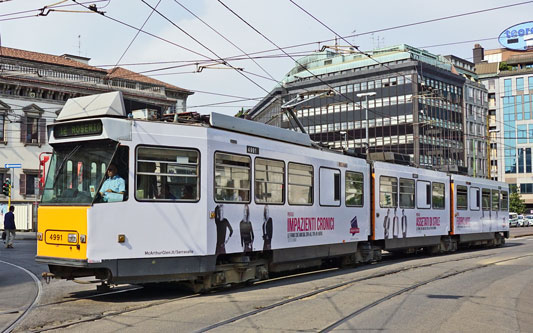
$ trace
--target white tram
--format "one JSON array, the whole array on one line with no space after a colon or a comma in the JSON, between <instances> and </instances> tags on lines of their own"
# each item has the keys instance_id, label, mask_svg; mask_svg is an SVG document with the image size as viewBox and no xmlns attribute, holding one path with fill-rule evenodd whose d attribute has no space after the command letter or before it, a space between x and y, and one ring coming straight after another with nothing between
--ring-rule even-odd
<instances>
[{"instance_id":1,"label":"white tram","mask_svg":"<svg viewBox=\"0 0 533 333\"><path fill-rule=\"evenodd\" d=\"M508 186L502 183L381 162L369 163L363 159L314 147L308 135L218 114L211 114L209 122L174 123L142 121L127 118L121 94L117 92L69 100L50 129L49 141L54 150L39 210L37 261L47 263L50 269L49 276L70 279L92 275L106 283L144 283L164 281L185 281L200 289L264 278L271 272L319 265L325 260L338 260L345 263L379 260L382 250L414 251L423 248L436 252L454 251L461 243L500 245L508 234ZM109 164L115 165L125 185L124 193L100 194Z\"/></svg>"}]
</instances>

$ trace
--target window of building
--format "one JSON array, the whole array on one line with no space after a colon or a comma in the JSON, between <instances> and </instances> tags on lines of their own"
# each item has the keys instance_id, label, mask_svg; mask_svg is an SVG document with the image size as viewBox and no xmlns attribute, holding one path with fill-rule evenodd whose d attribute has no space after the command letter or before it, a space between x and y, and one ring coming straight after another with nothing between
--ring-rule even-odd
<instances>
[{"instance_id":1,"label":"window of building","mask_svg":"<svg viewBox=\"0 0 533 333\"><path fill-rule=\"evenodd\" d=\"M519 91L523 91L524 89L524 78L516 78L516 90Z\"/></svg>"},{"instance_id":2,"label":"window of building","mask_svg":"<svg viewBox=\"0 0 533 333\"><path fill-rule=\"evenodd\" d=\"M512 94L512 79L505 79L504 82L504 95L507 96L511 96Z\"/></svg>"},{"instance_id":3,"label":"window of building","mask_svg":"<svg viewBox=\"0 0 533 333\"><path fill-rule=\"evenodd\" d=\"M215 155L215 202L243 202L241 203L250 202L250 180L251 160L249 156L238 155L229 153L216 152Z\"/></svg>"},{"instance_id":4,"label":"window of building","mask_svg":"<svg viewBox=\"0 0 533 333\"><path fill-rule=\"evenodd\" d=\"M197 150L153 147L141 146L137 148L136 165L136 188L135 195L137 200L178 201L195 201L199 199L199 154ZM99 172L97 163L93 163L90 167L91 177Z\"/></svg>"},{"instance_id":5,"label":"window of building","mask_svg":"<svg viewBox=\"0 0 533 333\"><path fill-rule=\"evenodd\" d=\"M285 186L284 182L285 178L285 165L283 161L271 160L259 158L256 158L255 163L255 199L256 203L283 204L284 202L284 190Z\"/></svg>"},{"instance_id":6,"label":"window of building","mask_svg":"<svg viewBox=\"0 0 533 333\"><path fill-rule=\"evenodd\" d=\"M0 114L0 142L7 142L6 129L6 115L1 113Z\"/></svg>"},{"instance_id":7,"label":"window of building","mask_svg":"<svg viewBox=\"0 0 533 333\"><path fill-rule=\"evenodd\" d=\"M529 76L531 77L528 77L528 88L529 90L533 90L533 76Z\"/></svg>"},{"instance_id":8,"label":"window of building","mask_svg":"<svg viewBox=\"0 0 533 333\"><path fill-rule=\"evenodd\" d=\"M397 204L398 198L398 179L394 177L384 176L380 176L380 207L387 208L393 208L397 207L398 203Z\"/></svg>"},{"instance_id":9,"label":"window of building","mask_svg":"<svg viewBox=\"0 0 533 333\"><path fill-rule=\"evenodd\" d=\"M468 187L466 186L458 185L457 188L457 209L460 210L464 210L468 209Z\"/></svg>"},{"instance_id":10,"label":"window of building","mask_svg":"<svg viewBox=\"0 0 533 333\"><path fill-rule=\"evenodd\" d=\"M433 184L432 182L432 205L433 209L444 209L445 207L445 185L442 183L438 183L434 182Z\"/></svg>"},{"instance_id":11,"label":"window of building","mask_svg":"<svg viewBox=\"0 0 533 333\"><path fill-rule=\"evenodd\" d=\"M23 196L32 196L37 194L39 189L36 185L36 179L38 182L39 176L39 170L31 169L23 169L23 171L20 175L19 184L19 193Z\"/></svg>"},{"instance_id":12,"label":"window of building","mask_svg":"<svg viewBox=\"0 0 533 333\"><path fill-rule=\"evenodd\" d=\"M46 143L46 119L42 117L44 110L36 105L32 104L23 108L24 115L21 120L20 137L21 142L25 144L32 144L41 145Z\"/></svg>"},{"instance_id":13,"label":"window of building","mask_svg":"<svg viewBox=\"0 0 533 333\"><path fill-rule=\"evenodd\" d=\"M363 174L361 173L346 171L345 178L345 204L350 207L355 206L362 207L364 203L364 181Z\"/></svg>"},{"instance_id":14,"label":"window of building","mask_svg":"<svg viewBox=\"0 0 533 333\"><path fill-rule=\"evenodd\" d=\"M7 180L5 179L12 178L9 175L9 170L11 169L4 168L0 168L0 185L1 185ZM1 191L0 193L0 197L2 195Z\"/></svg>"},{"instance_id":15,"label":"window of building","mask_svg":"<svg viewBox=\"0 0 533 333\"><path fill-rule=\"evenodd\" d=\"M288 200L290 205L313 205L313 167L309 165L293 163L288 163Z\"/></svg>"},{"instance_id":16,"label":"window of building","mask_svg":"<svg viewBox=\"0 0 533 333\"><path fill-rule=\"evenodd\" d=\"M526 148L525 151L525 160L526 168L525 172L527 173L531 173L532 171L532 159L531 161L532 156L531 152L531 148Z\"/></svg>"},{"instance_id":17,"label":"window of building","mask_svg":"<svg viewBox=\"0 0 533 333\"><path fill-rule=\"evenodd\" d=\"M406 208L408 209L415 208L415 180L412 179L408 179L400 178L400 208Z\"/></svg>"}]
</instances>

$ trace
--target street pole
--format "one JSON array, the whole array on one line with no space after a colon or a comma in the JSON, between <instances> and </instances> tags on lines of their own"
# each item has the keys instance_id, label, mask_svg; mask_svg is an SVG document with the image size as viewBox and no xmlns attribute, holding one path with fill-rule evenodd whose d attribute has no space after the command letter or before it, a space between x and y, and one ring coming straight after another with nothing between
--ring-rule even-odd
<instances>
[{"instance_id":1,"label":"street pole","mask_svg":"<svg viewBox=\"0 0 533 333\"><path fill-rule=\"evenodd\" d=\"M367 160L368 160L369 150L369 129L368 108L368 97L376 95L376 92L369 92L365 93L360 93L356 95L358 98L365 97L365 118L366 122L365 131L366 147L365 152Z\"/></svg>"}]
</instances>

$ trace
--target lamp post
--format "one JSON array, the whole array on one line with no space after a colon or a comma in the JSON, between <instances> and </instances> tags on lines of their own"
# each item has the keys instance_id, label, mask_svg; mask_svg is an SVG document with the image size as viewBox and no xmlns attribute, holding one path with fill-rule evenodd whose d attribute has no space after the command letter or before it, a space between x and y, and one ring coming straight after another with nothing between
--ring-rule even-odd
<instances>
[{"instance_id":1,"label":"lamp post","mask_svg":"<svg viewBox=\"0 0 533 333\"><path fill-rule=\"evenodd\" d=\"M358 98L365 97L365 118L366 122L365 131L366 147L365 151L366 157L368 160L369 148L369 136L368 132L369 130L368 109L368 97L376 95L376 92L369 92L365 93L359 93L356 95Z\"/></svg>"}]
</instances>

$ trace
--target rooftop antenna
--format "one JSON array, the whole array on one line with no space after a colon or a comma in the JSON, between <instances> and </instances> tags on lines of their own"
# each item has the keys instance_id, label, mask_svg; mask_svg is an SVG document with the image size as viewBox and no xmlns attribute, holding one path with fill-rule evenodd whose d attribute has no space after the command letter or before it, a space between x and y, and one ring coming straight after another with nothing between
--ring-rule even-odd
<instances>
[{"instance_id":1,"label":"rooftop antenna","mask_svg":"<svg viewBox=\"0 0 533 333\"><path fill-rule=\"evenodd\" d=\"M78 35L78 55L81 56L81 35Z\"/></svg>"}]
</instances>

